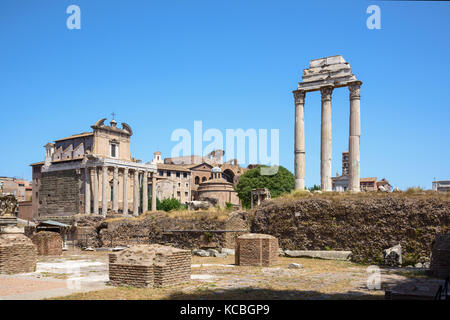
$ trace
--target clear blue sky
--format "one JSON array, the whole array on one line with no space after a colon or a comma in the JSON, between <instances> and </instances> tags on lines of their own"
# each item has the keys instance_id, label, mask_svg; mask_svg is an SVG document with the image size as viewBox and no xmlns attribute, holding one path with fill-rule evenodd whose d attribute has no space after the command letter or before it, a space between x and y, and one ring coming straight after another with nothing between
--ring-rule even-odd
<instances>
[{"instance_id":1,"label":"clear blue sky","mask_svg":"<svg viewBox=\"0 0 450 320\"><path fill-rule=\"evenodd\" d=\"M43 160L45 143L76 133L87 131L97 119L117 113L117 120L129 123L133 127L132 155L149 162L157 148L167 157L175 143L170 141L171 132L178 127L193 130L193 120L202 120L204 129L271 128L280 129L280 164L293 171L294 107L292 93L311 59L340 54L349 62L358 78L364 82L361 92L361 177L387 178L397 187L420 186L430 189L433 178L450 180L450 2L309 1L213 1L209 0L147 1L118 1L82 0L60 1L2 0L0 4L0 76L1 140L0 175L31 177L30 163ZM306 125L306 185L310 186L320 181L320 93L307 94L305 117ZM348 149L348 122L349 112L348 89L342 88L333 92L333 175L341 169L341 152ZM81 7L81 30L68 30L66 9L71 3ZM381 30L368 30L366 9L372 3L381 7Z\"/></svg>"}]
</instances>

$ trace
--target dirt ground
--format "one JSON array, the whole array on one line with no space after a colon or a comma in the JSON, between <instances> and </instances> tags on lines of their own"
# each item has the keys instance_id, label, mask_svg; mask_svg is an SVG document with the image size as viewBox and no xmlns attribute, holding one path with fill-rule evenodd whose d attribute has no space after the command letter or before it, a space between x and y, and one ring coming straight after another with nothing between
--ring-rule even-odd
<instances>
[{"instance_id":1,"label":"dirt ground","mask_svg":"<svg viewBox=\"0 0 450 320\"><path fill-rule=\"evenodd\" d=\"M40 257L36 272L16 275L0 275L0 299L105 299L110 300L133 299L305 299L384 299L384 289L408 286L414 290L428 288L432 295L442 281L428 277L423 270L409 269L380 269L379 277L381 281L380 290L369 290L367 284L368 278L375 275L368 271L368 266L356 264L351 262L301 258L292 258L280 257L279 264L272 267L243 267L234 265L234 255L223 258L202 257L192 256L191 275L191 282L168 287L151 289L147 288L113 287L108 285L108 252L67 251L61 257ZM288 267L292 263L302 264L302 268L294 269Z\"/></svg>"},{"instance_id":2,"label":"dirt ground","mask_svg":"<svg viewBox=\"0 0 450 320\"><path fill-rule=\"evenodd\" d=\"M201 257L193 256L192 261L190 282L164 288L149 289L122 287L71 294L57 299L105 299L109 300L128 299L279 299L384 299L384 289L413 281L437 281L426 276L424 271L405 269L380 269L380 278L381 282L379 290L369 290L367 286L368 277L374 274L367 270L368 266L356 264L351 262L301 258L289 258L281 257L278 265L271 267L243 267L234 265L234 255L223 258ZM300 264L304 267L298 269L288 268L291 263Z\"/></svg>"}]
</instances>

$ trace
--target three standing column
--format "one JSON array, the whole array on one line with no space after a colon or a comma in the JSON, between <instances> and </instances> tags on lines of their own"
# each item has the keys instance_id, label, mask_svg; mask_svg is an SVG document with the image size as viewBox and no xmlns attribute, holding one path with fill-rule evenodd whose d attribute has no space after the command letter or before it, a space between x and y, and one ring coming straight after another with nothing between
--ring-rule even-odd
<instances>
[{"instance_id":1,"label":"three standing column","mask_svg":"<svg viewBox=\"0 0 450 320\"><path fill-rule=\"evenodd\" d=\"M321 100L322 104L321 113L321 189L324 191L332 191L331 175L332 175L331 169L332 151L332 135L331 112L331 98L333 87L327 86L320 89L322 96Z\"/></svg>"},{"instance_id":2,"label":"three standing column","mask_svg":"<svg viewBox=\"0 0 450 320\"><path fill-rule=\"evenodd\" d=\"M295 171L295 190L305 190L305 145L304 122L304 115L305 91L298 90L294 91L295 107L295 143L294 147L295 159L294 167Z\"/></svg>"},{"instance_id":3,"label":"three standing column","mask_svg":"<svg viewBox=\"0 0 450 320\"><path fill-rule=\"evenodd\" d=\"M362 82L358 81L353 83L348 86L350 94L350 116L349 139L349 192L360 192L360 150L359 152L361 130L360 123L360 87Z\"/></svg>"}]
</instances>

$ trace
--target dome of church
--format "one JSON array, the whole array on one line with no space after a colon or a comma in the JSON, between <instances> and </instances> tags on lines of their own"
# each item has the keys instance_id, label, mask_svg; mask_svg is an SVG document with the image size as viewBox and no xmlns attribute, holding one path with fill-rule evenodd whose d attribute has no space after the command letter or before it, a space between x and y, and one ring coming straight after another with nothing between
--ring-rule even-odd
<instances>
[{"instance_id":1,"label":"dome of church","mask_svg":"<svg viewBox=\"0 0 450 320\"><path fill-rule=\"evenodd\" d=\"M213 167L211 170L212 173L220 173L221 171L222 170L218 167Z\"/></svg>"}]
</instances>

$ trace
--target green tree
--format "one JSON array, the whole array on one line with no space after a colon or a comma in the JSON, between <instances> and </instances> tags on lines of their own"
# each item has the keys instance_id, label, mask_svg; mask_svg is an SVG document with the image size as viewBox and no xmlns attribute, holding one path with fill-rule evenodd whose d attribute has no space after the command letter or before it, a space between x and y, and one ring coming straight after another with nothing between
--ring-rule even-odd
<instances>
[{"instance_id":1,"label":"green tree","mask_svg":"<svg viewBox=\"0 0 450 320\"><path fill-rule=\"evenodd\" d=\"M308 190L312 192L313 191L322 189L320 187L320 185L315 185L315 183L313 187L309 187Z\"/></svg>"},{"instance_id":2,"label":"green tree","mask_svg":"<svg viewBox=\"0 0 450 320\"><path fill-rule=\"evenodd\" d=\"M284 167L280 166L276 174L274 175L261 175L260 169L265 166L261 165L253 169L246 171L239 179L239 181L235 188L241 201L243 206L247 208L251 206L251 190L257 188L269 188L272 199L284 193L290 192L294 187L295 182L294 175Z\"/></svg>"}]
</instances>

